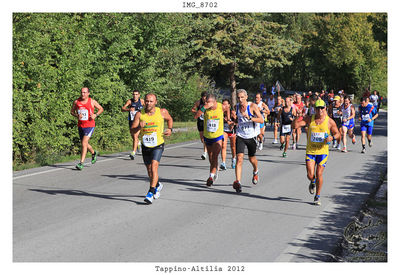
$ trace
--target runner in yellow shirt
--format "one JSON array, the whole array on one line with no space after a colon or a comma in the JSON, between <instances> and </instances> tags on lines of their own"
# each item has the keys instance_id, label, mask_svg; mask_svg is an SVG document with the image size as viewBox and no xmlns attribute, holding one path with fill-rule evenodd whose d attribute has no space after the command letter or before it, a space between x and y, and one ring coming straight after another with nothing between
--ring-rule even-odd
<instances>
[{"instance_id":1,"label":"runner in yellow shirt","mask_svg":"<svg viewBox=\"0 0 400 275\"><path fill-rule=\"evenodd\" d=\"M207 186L211 186L217 178L218 156L222 148L222 144L224 140L224 112L226 112L228 121L230 118L230 112L228 112L227 108L220 103L216 101L216 95L210 94L206 96L206 101L203 107L200 108L195 115L195 118L197 118L204 114L204 141L206 145L209 158L210 166L210 174L207 180Z\"/></svg>"},{"instance_id":2,"label":"runner in yellow shirt","mask_svg":"<svg viewBox=\"0 0 400 275\"><path fill-rule=\"evenodd\" d=\"M310 181L309 190L311 194L315 193L314 202L315 205L321 205L320 194L323 183L323 173L329 154L329 144L333 141L333 137L338 140L340 136L336 123L327 115L326 106L325 102L320 99L315 102L315 115L309 116L305 116L300 122L297 117L292 124L292 127L296 129L301 127L308 126L307 144L306 151L306 162L307 176Z\"/></svg>"},{"instance_id":3,"label":"runner in yellow shirt","mask_svg":"<svg viewBox=\"0 0 400 275\"><path fill-rule=\"evenodd\" d=\"M173 122L172 118L166 109L155 107L157 103L156 95L152 93L148 93L145 97L145 106L141 111L136 113L132 127L141 129L142 135L142 157L147 170L150 181L150 188L145 198L145 202L151 204L153 200L159 198L160 192L163 187L162 183L159 182L158 169L162 154L164 150L164 142L163 135L170 136L172 132ZM168 129L164 131L164 119L167 123Z\"/></svg>"}]
</instances>

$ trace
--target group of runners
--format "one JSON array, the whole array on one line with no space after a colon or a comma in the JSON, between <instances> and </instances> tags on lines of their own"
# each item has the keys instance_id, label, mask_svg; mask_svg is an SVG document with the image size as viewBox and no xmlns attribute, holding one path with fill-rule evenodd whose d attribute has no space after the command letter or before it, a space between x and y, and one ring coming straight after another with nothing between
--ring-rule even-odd
<instances>
[{"instance_id":1,"label":"group of runners","mask_svg":"<svg viewBox=\"0 0 400 275\"><path fill-rule=\"evenodd\" d=\"M259 181L258 162L256 156L257 150L262 150L265 137L266 124L269 123L273 132L273 144L277 144L278 130L280 134L280 148L283 152L282 156L286 158L291 137L293 150L297 149L303 127L307 135L306 158L307 177L310 182L308 188L310 193L314 195L314 204L320 205L320 197L323 181L323 173L329 154L329 146L333 141L333 148L340 150L340 142L344 143L341 152L347 152L347 135L355 145L356 140L354 130L356 113L349 97L345 95L341 90L337 96L323 92L314 94L287 96L284 100L280 95L275 98L272 94L264 103L261 92L256 94L254 103L250 101L246 90L240 88L237 92L237 104L233 107L229 99L223 99L221 103L217 101L216 95L203 92L200 99L196 101L191 111L197 121L197 127L203 146L202 160L209 159L210 167L206 185L210 187L214 184L218 176L218 170L227 170L227 144L229 139L232 155L231 168L235 169L235 180L232 185L233 189L239 194L242 190L242 171L245 149L247 147L248 159L252 166L252 182L255 186ZM146 94L144 99L140 99L140 91L134 90L131 97L120 110L128 113L129 129L133 140L132 151L129 156L133 160L141 144L141 153L148 173L150 186L144 200L150 204L159 197L163 186L159 181L158 168L164 148L164 141L163 136L171 136L174 121L166 109L157 107L157 96L153 93ZM78 129L81 142L81 160L75 167L81 171L88 150L92 155L92 165L96 162L98 154L89 143L95 128L95 120L103 111L102 106L96 101L90 98L89 88L85 87L81 89L81 95L73 104L70 114L78 118ZM358 111L361 130L362 153L366 153L365 138L372 147L372 133L374 121L378 116L377 108L369 102L369 97L363 97ZM223 161L218 167L219 155ZM168 128L164 131L164 121Z\"/></svg>"}]
</instances>

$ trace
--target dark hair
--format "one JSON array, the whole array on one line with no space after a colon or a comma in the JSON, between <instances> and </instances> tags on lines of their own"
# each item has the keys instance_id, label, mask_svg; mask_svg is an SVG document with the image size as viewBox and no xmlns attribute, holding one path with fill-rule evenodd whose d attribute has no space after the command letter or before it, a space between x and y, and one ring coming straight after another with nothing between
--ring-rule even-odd
<instances>
[{"instance_id":1,"label":"dark hair","mask_svg":"<svg viewBox=\"0 0 400 275\"><path fill-rule=\"evenodd\" d=\"M201 97L207 96L208 94L208 92L204 91L201 93Z\"/></svg>"},{"instance_id":2,"label":"dark hair","mask_svg":"<svg viewBox=\"0 0 400 275\"><path fill-rule=\"evenodd\" d=\"M212 99L216 100L216 96L213 94L208 94L206 98L206 100Z\"/></svg>"},{"instance_id":3,"label":"dark hair","mask_svg":"<svg viewBox=\"0 0 400 275\"><path fill-rule=\"evenodd\" d=\"M136 89L131 92L134 93L136 92L140 94L139 90Z\"/></svg>"},{"instance_id":4,"label":"dark hair","mask_svg":"<svg viewBox=\"0 0 400 275\"><path fill-rule=\"evenodd\" d=\"M229 99L227 98L226 98L222 100L222 104L224 102L228 102L231 106L231 103Z\"/></svg>"}]
</instances>

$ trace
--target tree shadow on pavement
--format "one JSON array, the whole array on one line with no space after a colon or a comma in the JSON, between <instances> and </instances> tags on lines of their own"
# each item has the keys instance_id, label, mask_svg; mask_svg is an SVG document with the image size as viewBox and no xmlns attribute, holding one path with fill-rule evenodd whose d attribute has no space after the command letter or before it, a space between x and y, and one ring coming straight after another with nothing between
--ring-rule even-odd
<instances>
[{"instance_id":1,"label":"tree shadow on pavement","mask_svg":"<svg viewBox=\"0 0 400 275\"><path fill-rule=\"evenodd\" d=\"M52 195L66 195L77 196L92 197L104 199L123 201L136 203L138 205L146 205L148 204L143 201L137 201L126 198L138 197L136 198L144 198L144 196L132 195L127 195L109 194L89 193L89 192L78 190L62 190L40 189L27 189L30 191L38 192L47 194Z\"/></svg>"},{"instance_id":2,"label":"tree shadow on pavement","mask_svg":"<svg viewBox=\"0 0 400 275\"><path fill-rule=\"evenodd\" d=\"M373 161L368 162L368 164L363 166L364 169L353 175L344 177L344 182L340 182L339 193L329 198L334 203L335 208L323 211L319 217L320 221L318 227L308 227L307 229L311 230L315 233L305 239L297 238L290 245L298 248L296 253L288 253L293 257L291 261L296 262L308 262L312 261L325 262L335 261L335 254L339 248L339 244L343 237L344 230L351 221L353 217L357 215L363 204L368 198L379 186L380 172L387 168L387 151L385 151L375 157Z\"/></svg>"}]
</instances>

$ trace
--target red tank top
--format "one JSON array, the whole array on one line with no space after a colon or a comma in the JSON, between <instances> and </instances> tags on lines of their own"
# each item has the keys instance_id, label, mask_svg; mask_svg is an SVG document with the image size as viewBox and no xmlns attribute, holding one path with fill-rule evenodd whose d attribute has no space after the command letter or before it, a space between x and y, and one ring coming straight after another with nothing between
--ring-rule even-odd
<instances>
[{"instance_id":1,"label":"red tank top","mask_svg":"<svg viewBox=\"0 0 400 275\"><path fill-rule=\"evenodd\" d=\"M78 120L78 127L84 128L91 127L95 127L95 120L92 119L90 115L94 113L94 109L92 106L91 98L88 98L88 100L86 104L83 104L80 98L77 101L77 108L78 114L82 114L82 118Z\"/></svg>"}]
</instances>

